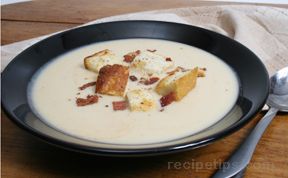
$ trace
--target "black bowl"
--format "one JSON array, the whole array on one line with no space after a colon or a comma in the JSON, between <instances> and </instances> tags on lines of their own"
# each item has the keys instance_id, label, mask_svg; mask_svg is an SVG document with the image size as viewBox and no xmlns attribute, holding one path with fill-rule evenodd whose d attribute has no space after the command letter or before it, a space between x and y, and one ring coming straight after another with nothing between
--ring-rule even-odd
<instances>
[{"instance_id":1,"label":"black bowl","mask_svg":"<svg viewBox=\"0 0 288 178\"><path fill-rule=\"evenodd\" d=\"M22 128L34 135L41 138L49 143L71 150L100 155L119 156L139 156L163 154L196 148L205 145L230 134L238 130L254 116L262 107L268 95L269 84L269 80L267 72L264 66L254 53L239 43L215 32L192 26L180 24L154 21L123 21L117 22L105 23L87 26L63 32L48 38L30 47L17 56L13 60L5 69L2 74L2 106L9 118ZM240 92L236 103L229 113L218 122L212 126L198 133L182 138L170 141L152 144L130 145L108 144L84 140L67 135L60 132L41 121L32 111L28 104L27 91L27 87L30 80L34 73L42 66L55 57L79 47L89 44L97 42L119 39L127 39L130 38L139 38L162 39L184 43L204 50L217 56L229 65L235 72L239 78Z\"/></svg>"}]
</instances>

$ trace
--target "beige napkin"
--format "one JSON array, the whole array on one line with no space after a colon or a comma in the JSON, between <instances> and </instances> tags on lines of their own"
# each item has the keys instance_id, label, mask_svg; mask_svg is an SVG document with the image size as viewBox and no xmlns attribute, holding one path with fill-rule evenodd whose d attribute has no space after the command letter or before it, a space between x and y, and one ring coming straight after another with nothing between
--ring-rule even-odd
<instances>
[{"instance_id":1,"label":"beige napkin","mask_svg":"<svg viewBox=\"0 0 288 178\"><path fill-rule=\"evenodd\" d=\"M112 21L125 20L152 20L169 21L194 25L209 29L230 37L238 41L246 46L256 54L263 62L267 68L270 75L274 73L277 70L285 66L288 66L288 10L286 9L272 7L258 6L236 5L238 6L225 5L227 6L216 6L192 7L171 9L136 13L110 17L96 20L83 25ZM1 47L1 70L3 70L13 57L29 46L50 35L40 37L7 45Z\"/></svg>"}]
</instances>

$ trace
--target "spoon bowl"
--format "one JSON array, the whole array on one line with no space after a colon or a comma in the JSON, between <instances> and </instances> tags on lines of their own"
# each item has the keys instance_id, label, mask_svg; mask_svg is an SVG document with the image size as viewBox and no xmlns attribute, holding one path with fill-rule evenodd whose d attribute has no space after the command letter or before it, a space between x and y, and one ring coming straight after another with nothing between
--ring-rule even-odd
<instances>
[{"instance_id":1,"label":"spoon bowl","mask_svg":"<svg viewBox=\"0 0 288 178\"><path fill-rule=\"evenodd\" d=\"M267 104L271 107L277 108L280 111L288 112L288 71L288 67L285 67L277 72L277 73L270 78L270 92L267 102Z\"/></svg>"}]
</instances>

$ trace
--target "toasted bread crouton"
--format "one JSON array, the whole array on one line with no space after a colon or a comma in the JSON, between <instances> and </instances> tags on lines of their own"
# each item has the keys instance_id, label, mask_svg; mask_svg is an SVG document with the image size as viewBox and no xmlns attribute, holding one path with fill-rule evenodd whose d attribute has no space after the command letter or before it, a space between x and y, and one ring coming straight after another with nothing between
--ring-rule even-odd
<instances>
[{"instance_id":1,"label":"toasted bread crouton","mask_svg":"<svg viewBox=\"0 0 288 178\"><path fill-rule=\"evenodd\" d=\"M127 96L126 94L128 101L130 110L133 111L147 111L153 109L155 106L155 102L152 95L151 94L148 90L144 90L136 89L138 90L134 90L127 92Z\"/></svg>"},{"instance_id":2,"label":"toasted bread crouton","mask_svg":"<svg viewBox=\"0 0 288 178\"><path fill-rule=\"evenodd\" d=\"M195 87L197 78L198 70L198 68L197 67L192 70L184 71L179 71L167 76L160 81L157 85L155 89L157 93L163 96L167 95L172 92L175 94L175 100L178 101L182 99L185 96Z\"/></svg>"},{"instance_id":3,"label":"toasted bread crouton","mask_svg":"<svg viewBox=\"0 0 288 178\"><path fill-rule=\"evenodd\" d=\"M96 93L117 96L124 96L126 86L128 81L129 71L128 67L122 65L116 64L112 65L107 65L101 68L96 82Z\"/></svg>"},{"instance_id":4,"label":"toasted bread crouton","mask_svg":"<svg viewBox=\"0 0 288 178\"><path fill-rule=\"evenodd\" d=\"M153 52L145 51L141 51L134 59L132 63L131 62L131 67L144 71L147 73L154 74L154 73L159 74L165 72L174 65L174 62L171 60L166 60L166 57L160 55Z\"/></svg>"},{"instance_id":5,"label":"toasted bread crouton","mask_svg":"<svg viewBox=\"0 0 288 178\"><path fill-rule=\"evenodd\" d=\"M100 51L92 55L88 56L84 58L84 64L85 68L91 71L98 73L102 67L106 65L121 64L121 60L117 58L117 56L111 51L107 49Z\"/></svg>"}]
</instances>

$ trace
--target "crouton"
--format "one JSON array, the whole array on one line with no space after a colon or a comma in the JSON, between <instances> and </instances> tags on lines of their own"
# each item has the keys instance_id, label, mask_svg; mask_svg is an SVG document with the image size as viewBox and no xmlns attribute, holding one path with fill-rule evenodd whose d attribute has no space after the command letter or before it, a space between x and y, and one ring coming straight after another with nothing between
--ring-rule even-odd
<instances>
[{"instance_id":1,"label":"crouton","mask_svg":"<svg viewBox=\"0 0 288 178\"><path fill-rule=\"evenodd\" d=\"M96 93L117 96L124 96L125 90L128 80L129 75L129 71L128 67L122 65L116 64L112 65L107 65L101 68L96 82Z\"/></svg>"},{"instance_id":2,"label":"crouton","mask_svg":"<svg viewBox=\"0 0 288 178\"><path fill-rule=\"evenodd\" d=\"M145 51L141 51L133 60L132 64L131 62L131 67L134 68L144 71L149 74L154 74L154 73L158 74L168 71L166 70L172 67L173 67L174 63L172 60L166 60L166 57L160 55L153 52Z\"/></svg>"},{"instance_id":3,"label":"crouton","mask_svg":"<svg viewBox=\"0 0 288 178\"><path fill-rule=\"evenodd\" d=\"M134 90L127 92L127 98L129 105L130 110L133 111L147 111L153 109L155 106L155 102L152 95L151 94L148 90L144 90L136 89L138 90Z\"/></svg>"},{"instance_id":4,"label":"crouton","mask_svg":"<svg viewBox=\"0 0 288 178\"><path fill-rule=\"evenodd\" d=\"M176 102L177 101L179 101L185 96L195 87L198 73L198 69L197 67L192 70L184 71L179 71L167 76L160 81L157 85L155 89L155 91L159 94L163 96L167 95L172 92L174 93Z\"/></svg>"},{"instance_id":5,"label":"crouton","mask_svg":"<svg viewBox=\"0 0 288 178\"><path fill-rule=\"evenodd\" d=\"M84 58L84 64L85 68L91 71L98 73L103 66L108 65L118 64L122 64L120 58L118 59L116 55L111 51L107 49L100 51L92 55L88 56Z\"/></svg>"}]
</instances>

